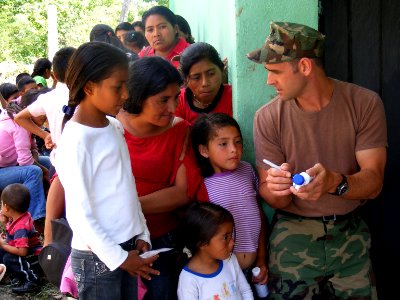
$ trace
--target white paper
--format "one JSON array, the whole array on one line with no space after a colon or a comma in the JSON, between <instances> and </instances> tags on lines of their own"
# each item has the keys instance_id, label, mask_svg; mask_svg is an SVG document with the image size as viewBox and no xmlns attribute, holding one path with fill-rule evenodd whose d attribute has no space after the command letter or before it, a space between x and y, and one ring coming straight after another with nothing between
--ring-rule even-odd
<instances>
[{"instance_id":1,"label":"white paper","mask_svg":"<svg viewBox=\"0 0 400 300\"><path fill-rule=\"evenodd\" d=\"M164 252L172 250L174 248L159 248L161 249L156 249L145 252L140 255L140 257L144 258L148 258L158 254L161 252Z\"/></svg>"}]
</instances>

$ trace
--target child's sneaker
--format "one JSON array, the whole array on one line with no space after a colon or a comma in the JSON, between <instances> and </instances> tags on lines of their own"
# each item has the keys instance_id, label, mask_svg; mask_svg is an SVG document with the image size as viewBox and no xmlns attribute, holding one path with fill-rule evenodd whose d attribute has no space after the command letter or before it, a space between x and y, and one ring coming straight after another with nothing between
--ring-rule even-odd
<instances>
[{"instance_id":1,"label":"child's sneaker","mask_svg":"<svg viewBox=\"0 0 400 300\"><path fill-rule=\"evenodd\" d=\"M29 293L38 291L40 288L40 286L35 282L31 281L27 281L22 285L18 287L12 288L12 292L16 293L17 294Z\"/></svg>"},{"instance_id":2,"label":"child's sneaker","mask_svg":"<svg viewBox=\"0 0 400 300\"><path fill-rule=\"evenodd\" d=\"M7 286L11 287L15 287L20 286L23 284L23 280L22 282L19 278L9 278L9 282Z\"/></svg>"}]
</instances>

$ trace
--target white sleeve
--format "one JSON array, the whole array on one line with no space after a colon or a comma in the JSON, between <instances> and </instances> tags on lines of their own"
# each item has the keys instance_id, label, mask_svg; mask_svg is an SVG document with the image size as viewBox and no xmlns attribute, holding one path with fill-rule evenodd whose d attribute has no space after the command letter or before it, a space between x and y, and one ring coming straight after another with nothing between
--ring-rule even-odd
<instances>
[{"instance_id":1,"label":"white sleeve","mask_svg":"<svg viewBox=\"0 0 400 300\"><path fill-rule=\"evenodd\" d=\"M138 210L140 221L142 225L142 228L144 228L144 232L140 234L137 238L146 242L150 245L150 250L152 246L150 238L150 233L147 226L146 220L142 211L140 202L138 200Z\"/></svg>"},{"instance_id":2,"label":"white sleeve","mask_svg":"<svg viewBox=\"0 0 400 300\"><path fill-rule=\"evenodd\" d=\"M236 257L233 253L231 258L234 266L234 267L237 278L237 284L239 292L241 295L243 300L254 300L254 297L251 288L244 275L243 272L240 267Z\"/></svg>"},{"instance_id":3,"label":"white sleeve","mask_svg":"<svg viewBox=\"0 0 400 300\"><path fill-rule=\"evenodd\" d=\"M45 112L43 103L44 102L46 98L42 98L41 96L43 95L40 95L37 100L28 106L27 108L30 114L34 117L43 116L41 115L46 115L46 110Z\"/></svg>"},{"instance_id":4,"label":"white sleeve","mask_svg":"<svg viewBox=\"0 0 400 300\"><path fill-rule=\"evenodd\" d=\"M193 279L193 275L192 275L184 270L182 270L180 276L179 275L178 291L177 289L178 300L199 300L199 292L198 287L195 280Z\"/></svg>"},{"instance_id":5,"label":"white sleeve","mask_svg":"<svg viewBox=\"0 0 400 300\"><path fill-rule=\"evenodd\" d=\"M65 188L66 196L67 219L73 231L73 234L78 236L99 258L112 271L116 269L126 260L128 253L121 248L118 244L113 241L99 224L95 217L95 209L96 203L93 203L91 196L92 181L96 180L93 174L90 155L83 146L79 147L69 147L59 148L57 153L56 166L61 182Z\"/></svg>"}]
</instances>

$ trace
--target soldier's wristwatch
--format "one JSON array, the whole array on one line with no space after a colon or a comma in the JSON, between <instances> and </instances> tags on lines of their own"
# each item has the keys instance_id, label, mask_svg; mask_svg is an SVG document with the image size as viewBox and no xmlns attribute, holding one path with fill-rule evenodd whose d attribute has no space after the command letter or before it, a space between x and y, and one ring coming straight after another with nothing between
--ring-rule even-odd
<instances>
[{"instance_id":1,"label":"soldier's wristwatch","mask_svg":"<svg viewBox=\"0 0 400 300\"><path fill-rule=\"evenodd\" d=\"M349 188L346 176L344 175L342 175L342 180L336 188L336 191L332 193L330 193L331 195L340 196L344 194L348 191Z\"/></svg>"}]
</instances>

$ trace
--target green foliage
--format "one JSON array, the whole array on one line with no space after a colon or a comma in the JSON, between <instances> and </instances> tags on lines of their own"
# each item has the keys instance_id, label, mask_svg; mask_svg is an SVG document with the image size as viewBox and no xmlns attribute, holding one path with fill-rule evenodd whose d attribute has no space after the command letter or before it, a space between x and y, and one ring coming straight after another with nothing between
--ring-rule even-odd
<instances>
[{"instance_id":1,"label":"green foliage","mask_svg":"<svg viewBox=\"0 0 400 300\"><path fill-rule=\"evenodd\" d=\"M0 62L14 62L27 64L31 64L38 58L43 57L47 57L47 8L49 4L54 4L57 8L58 47L71 46L77 47L81 44L88 41L91 28L98 23L108 24L114 29L119 22L123 0L0 0L0 25L1 31L0 36L2 43L2 51L0 51ZM128 21L139 20L142 13L150 7L158 4L168 6L168 0L155 1L149 0L137 1L134 8L132 4L129 9Z\"/></svg>"}]
</instances>

